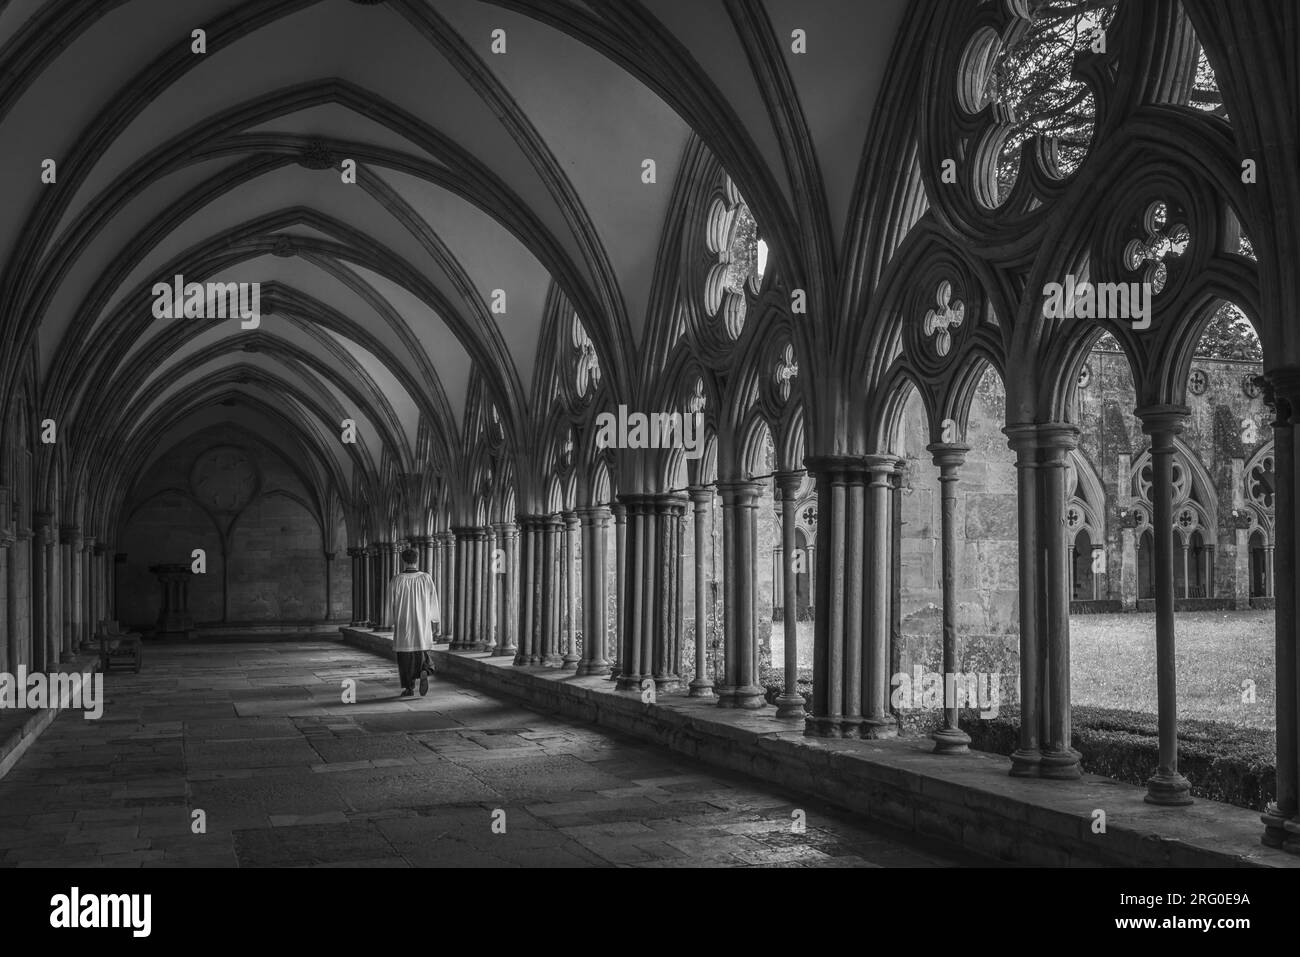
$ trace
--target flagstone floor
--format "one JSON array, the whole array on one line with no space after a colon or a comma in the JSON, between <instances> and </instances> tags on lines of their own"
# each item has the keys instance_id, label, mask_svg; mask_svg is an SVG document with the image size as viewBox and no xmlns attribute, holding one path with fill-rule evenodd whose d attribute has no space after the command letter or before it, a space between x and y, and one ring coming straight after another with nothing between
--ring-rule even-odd
<instances>
[{"instance_id":1,"label":"flagstone floor","mask_svg":"<svg viewBox=\"0 0 1300 957\"><path fill-rule=\"evenodd\" d=\"M114 672L106 676L103 718L87 721L76 711L63 713L0 783L0 866L650 866L948 866L983 863L891 832L752 780L719 771L625 736L526 709L468 687L435 678L428 697L400 698L394 663L331 641L150 646L141 675ZM355 682L355 702L343 701L348 681Z\"/></svg>"}]
</instances>

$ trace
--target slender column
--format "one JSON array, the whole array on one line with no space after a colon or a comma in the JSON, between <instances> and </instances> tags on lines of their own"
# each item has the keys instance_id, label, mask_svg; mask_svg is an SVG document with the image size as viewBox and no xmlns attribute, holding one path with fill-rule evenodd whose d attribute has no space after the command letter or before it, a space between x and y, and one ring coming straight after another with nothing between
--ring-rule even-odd
<instances>
[{"instance_id":1,"label":"slender column","mask_svg":"<svg viewBox=\"0 0 1300 957\"><path fill-rule=\"evenodd\" d=\"M757 533L757 501L763 487L758 483L747 481L718 482L723 501L724 527L724 554L727 571L724 580L726 618L724 634L725 644L725 686L719 689L719 706L757 710L766 704L758 673L756 622L755 552Z\"/></svg>"},{"instance_id":2,"label":"slender column","mask_svg":"<svg viewBox=\"0 0 1300 957\"><path fill-rule=\"evenodd\" d=\"M658 692L679 691L681 682L677 664L680 660L681 622L680 596L681 580L680 530L686 502L684 498L675 494L657 495L654 501L655 549L652 559L655 573L655 598L653 602L657 612L652 633L654 646L653 674Z\"/></svg>"},{"instance_id":3,"label":"slender column","mask_svg":"<svg viewBox=\"0 0 1300 957\"><path fill-rule=\"evenodd\" d=\"M1190 597L1189 554L1189 546L1185 541L1181 545L1181 553L1183 572L1183 595L1184 601Z\"/></svg>"},{"instance_id":4,"label":"slender column","mask_svg":"<svg viewBox=\"0 0 1300 957\"><path fill-rule=\"evenodd\" d=\"M483 573L484 589L484 614L485 628L483 649L493 655L501 640L498 632L501 627L498 611L499 588L500 580L498 569L503 565L503 553L498 542L494 525L488 525L483 528L484 542Z\"/></svg>"},{"instance_id":5,"label":"slender column","mask_svg":"<svg viewBox=\"0 0 1300 957\"><path fill-rule=\"evenodd\" d=\"M607 553L606 534L610 518L610 511L602 505L577 509L576 514L581 524L582 546L582 559L581 564L583 599L582 603L583 637L582 659L577 666L577 675L607 675L611 665L606 656L606 621L607 589L605 569Z\"/></svg>"},{"instance_id":6,"label":"slender column","mask_svg":"<svg viewBox=\"0 0 1300 957\"><path fill-rule=\"evenodd\" d=\"M627 511L626 505L621 502L611 505L611 510L615 523L615 587L616 599L614 657L612 661L609 675L612 680L616 680L621 672L623 639L625 628L627 554L626 545Z\"/></svg>"},{"instance_id":7,"label":"slender column","mask_svg":"<svg viewBox=\"0 0 1300 957\"><path fill-rule=\"evenodd\" d=\"M39 644L41 648L41 670L50 671L59 660L59 644L57 635L58 613L57 576L55 567L57 542L57 533L54 527L52 513L38 513L37 522L39 548L36 562L40 567L40 592L34 594L34 605L39 604L41 613L40 618Z\"/></svg>"},{"instance_id":8,"label":"slender column","mask_svg":"<svg viewBox=\"0 0 1300 957\"><path fill-rule=\"evenodd\" d=\"M1293 851L1300 850L1300 718L1296 712L1300 703L1300 662L1297 655L1296 590L1297 568L1297 522L1300 518L1297 502L1296 444L1294 436L1295 404L1300 395L1296 370L1286 369L1270 374L1264 382L1264 399L1277 413L1273 422L1275 494L1274 503L1274 535L1270 582L1275 600L1275 667L1276 799L1268 804L1260 819L1266 827L1261 838L1264 845Z\"/></svg>"},{"instance_id":9,"label":"slender column","mask_svg":"<svg viewBox=\"0 0 1300 957\"><path fill-rule=\"evenodd\" d=\"M689 490L692 507L694 539L695 643L695 675L689 686L690 697L713 697L712 682L708 673L707 650L707 615L709 599L707 584L707 563L710 541L708 531L708 520L713 501L713 490L706 486L696 486Z\"/></svg>"},{"instance_id":10,"label":"slender column","mask_svg":"<svg viewBox=\"0 0 1300 957\"><path fill-rule=\"evenodd\" d=\"M851 456L806 457L805 464L816 477L819 541L816 556L813 704L816 711L805 719L805 734L813 736L857 736L861 720L846 722L846 709L860 716L860 700L845 706L846 640L849 619L861 622L861 548L863 541L860 516L862 497L858 498L859 521L851 537L848 511L850 478L858 488L860 497L864 466L863 458ZM853 586L857 604L856 609L849 609L847 584L857 578L860 584ZM859 682L860 668L855 671L854 683ZM858 570L856 575L849 569L850 564ZM854 633L860 635L860 623Z\"/></svg>"},{"instance_id":11,"label":"slender column","mask_svg":"<svg viewBox=\"0 0 1300 957\"><path fill-rule=\"evenodd\" d=\"M892 477L898 463L896 456L870 454L866 458L870 479L867 487L868 514L866 557L867 600L865 604L866 644L863 660L863 712L862 737L872 739L891 738L897 736L897 723L889 711L891 673L889 657L890 560L892 531Z\"/></svg>"},{"instance_id":12,"label":"slender column","mask_svg":"<svg viewBox=\"0 0 1300 957\"><path fill-rule=\"evenodd\" d=\"M781 570L783 615L784 671L783 693L777 698L777 718L803 720L806 716L804 708L805 701L798 691L797 621L796 498L803 479L800 472L778 472L775 476L775 485L781 505L782 566Z\"/></svg>"},{"instance_id":13,"label":"slender column","mask_svg":"<svg viewBox=\"0 0 1300 957\"><path fill-rule=\"evenodd\" d=\"M325 572L325 604L323 616L323 621L330 621L332 617L332 574L333 562L336 556L336 552L324 552Z\"/></svg>"},{"instance_id":14,"label":"slender column","mask_svg":"<svg viewBox=\"0 0 1300 957\"><path fill-rule=\"evenodd\" d=\"M382 627L385 613L384 603L385 595L379 584L383 576L384 548L383 543L372 543L368 548L368 575L367 579L368 591L367 606L370 628L376 630Z\"/></svg>"},{"instance_id":15,"label":"slender column","mask_svg":"<svg viewBox=\"0 0 1300 957\"><path fill-rule=\"evenodd\" d=\"M936 443L927 447L940 471L941 497L941 557L943 608L942 615L942 650L945 696L942 728L933 735L936 753L965 753L969 751L970 737L960 729L957 701L948 699L948 691L952 686L951 676L958 674L957 619L957 562L956 514L958 471L969 451L969 446L948 443Z\"/></svg>"},{"instance_id":16,"label":"slender column","mask_svg":"<svg viewBox=\"0 0 1300 957\"><path fill-rule=\"evenodd\" d=\"M440 595L442 616L441 629L442 635L449 645L455 641L455 623L461 609L456 601L457 593L457 549L455 533L449 529L443 533L443 589Z\"/></svg>"},{"instance_id":17,"label":"slender column","mask_svg":"<svg viewBox=\"0 0 1300 957\"><path fill-rule=\"evenodd\" d=\"M454 620L450 650L468 650L470 645L470 630L474 611L472 600L474 567L473 556L473 528L458 526L452 529L455 539L455 569L451 586L455 596L456 614Z\"/></svg>"},{"instance_id":18,"label":"slender column","mask_svg":"<svg viewBox=\"0 0 1300 957\"><path fill-rule=\"evenodd\" d=\"M66 663L75 660L75 648L74 635L77 628L77 617L76 600L77 588L75 552L80 530L75 526L61 526L59 530L57 561L59 565L60 593L60 627L58 637L60 661Z\"/></svg>"},{"instance_id":19,"label":"slender column","mask_svg":"<svg viewBox=\"0 0 1300 957\"><path fill-rule=\"evenodd\" d=\"M891 523L890 568L894 571L891 576L889 621L890 633L890 656L891 686L892 675L900 672L902 664L901 591L903 504L903 478L906 467L905 460L899 459L891 477L890 495L893 519Z\"/></svg>"},{"instance_id":20,"label":"slender column","mask_svg":"<svg viewBox=\"0 0 1300 957\"><path fill-rule=\"evenodd\" d=\"M1266 588L1265 593L1266 597L1274 597L1274 553L1275 545L1265 546L1265 584Z\"/></svg>"},{"instance_id":21,"label":"slender column","mask_svg":"<svg viewBox=\"0 0 1300 957\"><path fill-rule=\"evenodd\" d=\"M1007 425L1003 430L1012 449L1016 452L1019 586L1019 639L1021 717L1018 748L1011 756L1011 776L1039 776L1042 761L1041 729L1045 712L1043 672L1045 657L1043 653L1043 628L1040 613L1040 589L1041 581L1040 556L1037 429L1032 423Z\"/></svg>"},{"instance_id":22,"label":"slender column","mask_svg":"<svg viewBox=\"0 0 1300 957\"><path fill-rule=\"evenodd\" d=\"M1038 472L1042 489L1041 533L1046 557L1043 567L1046 577L1043 590L1046 600L1044 609L1046 664L1046 700L1047 720L1043 733L1041 776L1054 779L1077 779L1080 775L1080 754L1072 748L1069 660L1069 641L1071 586L1070 570L1065 555L1065 545L1068 537L1066 489L1065 485L1069 451L1077 447L1079 431L1076 426L1052 423L1039 426L1040 466Z\"/></svg>"},{"instance_id":23,"label":"slender column","mask_svg":"<svg viewBox=\"0 0 1300 957\"><path fill-rule=\"evenodd\" d=\"M626 526L620 608L619 663L620 669L616 686L618 690L639 691L644 674L641 670L643 657L642 646L649 641L644 631L645 617L644 613L646 568L644 543L646 535L647 516L642 496L627 495L619 497L625 509Z\"/></svg>"},{"instance_id":24,"label":"slender column","mask_svg":"<svg viewBox=\"0 0 1300 957\"><path fill-rule=\"evenodd\" d=\"M518 528L513 522L494 523L496 548L501 553L499 566L494 555L493 574L495 592L497 639L493 652L495 656L515 656L518 651L517 626L517 595L516 556Z\"/></svg>"},{"instance_id":25,"label":"slender column","mask_svg":"<svg viewBox=\"0 0 1300 957\"><path fill-rule=\"evenodd\" d=\"M471 544L472 568L472 599L473 617L471 622L469 638L470 646L474 651L483 650L489 647L487 613L487 538L485 529L481 527L474 527Z\"/></svg>"},{"instance_id":26,"label":"slender column","mask_svg":"<svg viewBox=\"0 0 1300 957\"><path fill-rule=\"evenodd\" d=\"M542 584L541 606L542 610L541 655L541 667L561 667L564 663L561 651L560 634L562 596L559 579L560 565L560 544L562 524L558 516L551 514L543 517L541 538Z\"/></svg>"},{"instance_id":27,"label":"slender column","mask_svg":"<svg viewBox=\"0 0 1300 957\"><path fill-rule=\"evenodd\" d=\"M537 663L535 636L536 607L534 601L536 566L536 527L533 517L520 515L517 520L520 527L520 564L519 585L520 623L519 646L514 659L514 666L531 666Z\"/></svg>"},{"instance_id":28,"label":"slender column","mask_svg":"<svg viewBox=\"0 0 1300 957\"><path fill-rule=\"evenodd\" d=\"M13 674L19 661L18 654L19 637L17 628L13 624L12 608L19 600L12 585L10 567L12 562L10 551L15 539L4 523L4 516L0 514L0 624L4 624L4 629L0 633L0 673ZM8 507L8 497L0 497L0 506ZM5 491L1 486L0 491Z\"/></svg>"},{"instance_id":29,"label":"slender column","mask_svg":"<svg viewBox=\"0 0 1300 957\"><path fill-rule=\"evenodd\" d=\"M354 546L346 549L351 563L351 618L348 626L355 628L361 627L365 625L364 608L362 597L362 579L363 571L362 560L363 550Z\"/></svg>"},{"instance_id":30,"label":"slender column","mask_svg":"<svg viewBox=\"0 0 1300 957\"><path fill-rule=\"evenodd\" d=\"M580 525L577 512L563 512L562 516L564 535L564 610L567 622L565 652L561 662L564 669L577 669L582 657L578 654L577 642L578 624L577 615L579 586L577 580L578 561L577 554ZM584 628L584 644L587 640L587 633ZM583 565L588 561L584 551Z\"/></svg>"},{"instance_id":31,"label":"slender column","mask_svg":"<svg viewBox=\"0 0 1300 957\"><path fill-rule=\"evenodd\" d=\"M1163 805L1184 805L1192 803L1189 781L1178 772L1175 638L1173 556L1173 476L1174 438L1182 429L1189 412L1185 407L1155 406L1136 410L1144 432L1151 437L1152 484L1152 526L1154 545L1154 574L1156 617L1156 665L1159 749L1158 769L1147 783L1146 802ZM1184 550L1184 590L1186 594L1186 554Z\"/></svg>"}]
</instances>

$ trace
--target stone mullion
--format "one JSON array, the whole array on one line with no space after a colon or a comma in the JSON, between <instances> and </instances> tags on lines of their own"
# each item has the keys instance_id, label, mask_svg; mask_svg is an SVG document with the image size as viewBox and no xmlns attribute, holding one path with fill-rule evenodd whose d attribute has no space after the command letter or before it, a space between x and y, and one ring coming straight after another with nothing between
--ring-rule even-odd
<instances>
[{"instance_id":1,"label":"stone mullion","mask_svg":"<svg viewBox=\"0 0 1300 957\"><path fill-rule=\"evenodd\" d=\"M694 544L693 550L695 595L695 675L690 684L690 697L713 697L713 684L708 675L707 652L707 615L708 607L707 566L709 537L707 524L713 500L713 490L707 487L692 487L689 494L692 505Z\"/></svg>"},{"instance_id":2,"label":"stone mullion","mask_svg":"<svg viewBox=\"0 0 1300 957\"><path fill-rule=\"evenodd\" d=\"M1159 755L1157 770L1147 782L1146 802L1164 805L1183 805L1192 803L1189 782L1178 770L1176 661L1174 552L1173 480L1174 438L1182 429L1188 413L1185 408L1164 406L1136 410L1143 429L1151 438L1153 566L1155 600L1156 668ZM1184 574L1184 594L1187 590L1186 569L1186 552L1183 548Z\"/></svg>"},{"instance_id":3,"label":"stone mullion","mask_svg":"<svg viewBox=\"0 0 1300 957\"><path fill-rule=\"evenodd\" d=\"M775 485L781 505L781 511L783 635L783 655L784 677L782 694L777 698L777 718L801 720L805 718L804 699L798 692L797 619L797 572L794 567L797 547L796 528L796 497L803 480L800 472L782 472L775 474Z\"/></svg>"},{"instance_id":4,"label":"stone mullion","mask_svg":"<svg viewBox=\"0 0 1300 957\"><path fill-rule=\"evenodd\" d=\"M948 676L958 673L957 603L957 539L956 516L958 471L970 447L949 443L939 443L928 446L936 466L940 469L941 503L941 547L942 611L942 659L945 695L942 728L932 735L936 743L935 753L968 753L970 737L959 728L959 710L954 700L947 700L947 690L950 686Z\"/></svg>"}]
</instances>

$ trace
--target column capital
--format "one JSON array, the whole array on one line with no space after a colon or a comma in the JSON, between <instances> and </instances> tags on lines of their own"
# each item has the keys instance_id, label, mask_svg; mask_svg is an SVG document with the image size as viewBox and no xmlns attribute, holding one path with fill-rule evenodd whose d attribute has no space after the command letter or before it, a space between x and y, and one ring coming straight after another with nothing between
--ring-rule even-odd
<instances>
[{"instance_id":1,"label":"column capital","mask_svg":"<svg viewBox=\"0 0 1300 957\"><path fill-rule=\"evenodd\" d=\"M1182 432L1190 413L1189 407L1178 405L1151 405L1135 409L1134 414L1139 418L1143 432L1153 438L1153 451L1157 440L1162 439L1171 442L1172 438Z\"/></svg>"},{"instance_id":2,"label":"column capital","mask_svg":"<svg viewBox=\"0 0 1300 957\"><path fill-rule=\"evenodd\" d=\"M565 526L571 528L578 525L580 520L577 508L572 510L566 510L560 513L560 518Z\"/></svg>"},{"instance_id":3,"label":"column capital","mask_svg":"<svg viewBox=\"0 0 1300 957\"><path fill-rule=\"evenodd\" d=\"M1025 452L1038 449L1058 451L1069 451L1077 448L1081 430L1074 424L1063 422L1048 422L1046 423L1010 423L1001 430L1008 438L1009 447L1018 452Z\"/></svg>"},{"instance_id":4,"label":"column capital","mask_svg":"<svg viewBox=\"0 0 1300 957\"><path fill-rule=\"evenodd\" d=\"M867 469L866 456L854 454L837 454L805 456L805 465L810 472L821 475L830 475L836 473L862 473Z\"/></svg>"},{"instance_id":5,"label":"column capital","mask_svg":"<svg viewBox=\"0 0 1300 957\"><path fill-rule=\"evenodd\" d=\"M617 501L610 504L610 510L617 524L626 522L627 507L621 501Z\"/></svg>"},{"instance_id":6,"label":"column capital","mask_svg":"<svg viewBox=\"0 0 1300 957\"><path fill-rule=\"evenodd\" d=\"M715 493L713 487L706 485L698 485L696 486L690 486L687 491L690 500L698 509L704 506L708 506L712 504Z\"/></svg>"},{"instance_id":7,"label":"column capital","mask_svg":"<svg viewBox=\"0 0 1300 957\"><path fill-rule=\"evenodd\" d=\"M893 473L897 468L900 461L899 456L891 454L870 454L863 457L864 466L868 472L875 476L881 476Z\"/></svg>"},{"instance_id":8,"label":"column capital","mask_svg":"<svg viewBox=\"0 0 1300 957\"><path fill-rule=\"evenodd\" d=\"M498 535L507 539L517 537L519 531L518 526L515 522L505 521L491 524Z\"/></svg>"},{"instance_id":9,"label":"column capital","mask_svg":"<svg viewBox=\"0 0 1300 957\"><path fill-rule=\"evenodd\" d=\"M1276 398L1285 400L1293 409L1300 405L1300 367L1285 366L1266 371L1262 377L1270 387Z\"/></svg>"},{"instance_id":10,"label":"column capital","mask_svg":"<svg viewBox=\"0 0 1300 957\"><path fill-rule=\"evenodd\" d=\"M941 469L955 469L962 466L970 449L968 445L953 443L930 443L926 448L932 455L935 466Z\"/></svg>"},{"instance_id":11,"label":"column capital","mask_svg":"<svg viewBox=\"0 0 1300 957\"><path fill-rule=\"evenodd\" d=\"M75 525L59 525L59 540L61 544L76 544L81 538L81 530L79 526Z\"/></svg>"},{"instance_id":12,"label":"column capital","mask_svg":"<svg viewBox=\"0 0 1300 957\"><path fill-rule=\"evenodd\" d=\"M332 551L323 552L324 557L327 562L334 560L336 556L336 552Z\"/></svg>"},{"instance_id":13,"label":"column capital","mask_svg":"<svg viewBox=\"0 0 1300 957\"><path fill-rule=\"evenodd\" d=\"M408 537L408 541L412 547L423 547L433 544L434 537L427 535L417 535Z\"/></svg>"},{"instance_id":14,"label":"column capital","mask_svg":"<svg viewBox=\"0 0 1300 957\"><path fill-rule=\"evenodd\" d=\"M788 471L778 470L774 475L775 488L779 492L782 499L788 498L793 499L798 491L802 487L804 479L804 473L800 471Z\"/></svg>"},{"instance_id":15,"label":"column capital","mask_svg":"<svg viewBox=\"0 0 1300 957\"><path fill-rule=\"evenodd\" d=\"M587 525L593 524L602 525L608 522L611 517L611 511L608 507L600 505L576 508L575 512L582 524Z\"/></svg>"},{"instance_id":16,"label":"column capital","mask_svg":"<svg viewBox=\"0 0 1300 957\"><path fill-rule=\"evenodd\" d=\"M754 504L763 490L763 483L748 480L738 480L734 481L718 481L717 489L723 500L724 506L733 505L749 506Z\"/></svg>"},{"instance_id":17,"label":"column capital","mask_svg":"<svg viewBox=\"0 0 1300 957\"><path fill-rule=\"evenodd\" d=\"M347 553L349 556L354 558L363 556L365 553L365 547L352 546L347 548Z\"/></svg>"},{"instance_id":18,"label":"column capital","mask_svg":"<svg viewBox=\"0 0 1300 957\"><path fill-rule=\"evenodd\" d=\"M38 530L51 527L53 525L54 513L50 511L37 511L33 513L33 527Z\"/></svg>"}]
</instances>

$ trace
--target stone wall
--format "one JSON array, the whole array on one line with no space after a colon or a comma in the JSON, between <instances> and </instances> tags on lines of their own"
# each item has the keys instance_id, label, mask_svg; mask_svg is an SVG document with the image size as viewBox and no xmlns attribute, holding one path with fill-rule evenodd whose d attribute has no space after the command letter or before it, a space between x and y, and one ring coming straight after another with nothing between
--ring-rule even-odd
<instances>
[{"instance_id":1,"label":"stone wall","mask_svg":"<svg viewBox=\"0 0 1300 957\"><path fill-rule=\"evenodd\" d=\"M116 548L127 560L117 565L118 618L136 627L151 627L159 615L161 589L149 566L170 563L190 564L193 550L201 547L206 553L206 573L191 578L189 610L197 625L345 620L350 614L350 569L341 517L335 517L333 562L325 561L325 543L311 490L285 457L231 426L208 429L182 442L156 460L128 498L125 523ZM331 608L325 610L327 568L331 577Z\"/></svg>"}]
</instances>

